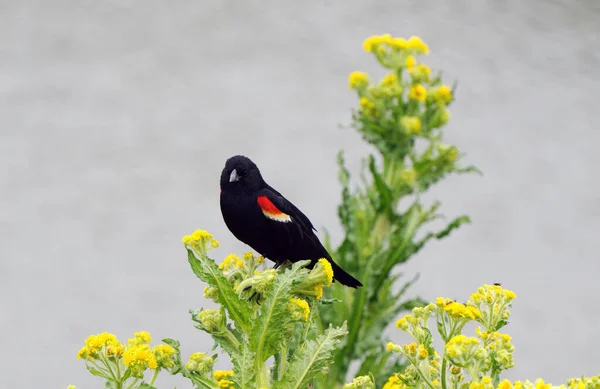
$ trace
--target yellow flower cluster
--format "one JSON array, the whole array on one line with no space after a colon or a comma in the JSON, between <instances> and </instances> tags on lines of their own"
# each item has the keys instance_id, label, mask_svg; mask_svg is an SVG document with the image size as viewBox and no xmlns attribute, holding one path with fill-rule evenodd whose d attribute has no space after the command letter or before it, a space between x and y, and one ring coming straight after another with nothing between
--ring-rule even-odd
<instances>
[{"instance_id":1,"label":"yellow flower cluster","mask_svg":"<svg viewBox=\"0 0 600 389\"><path fill-rule=\"evenodd\" d=\"M191 372L196 373L204 374L212 370L214 363L214 359L203 352L195 352L190 356L186 365L186 369Z\"/></svg>"},{"instance_id":2,"label":"yellow flower cluster","mask_svg":"<svg viewBox=\"0 0 600 389\"><path fill-rule=\"evenodd\" d=\"M375 386L370 376L360 376L355 378L354 378L351 383L348 383L343 386L343 389L375 389Z\"/></svg>"},{"instance_id":3,"label":"yellow flower cluster","mask_svg":"<svg viewBox=\"0 0 600 389\"><path fill-rule=\"evenodd\" d=\"M444 85L440 85L442 86L437 87L434 92L433 95L435 101L437 101L441 102L445 104L451 102L453 96L452 95L452 91L449 86Z\"/></svg>"},{"instance_id":4,"label":"yellow flower cluster","mask_svg":"<svg viewBox=\"0 0 600 389\"><path fill-rule=\"evenodd\" d=\"M289 308L291 313L294 320L300 320L308 321L310 312L310 308L308 302L302 299L296 298L290 298Z\"/></svg>"},{"instance_id":5,"label":"yellow flower cluster","mask_svg":"<svg viewBox=\"0 0 600 389\"><path fill-rule=\"evenodd\" d=\"M597 376L576 378L572 378L567 381L567 385L568 389L600 389L600 375Z\"/></svg>"},{"instance_id":6,"label":"yellow flower cluster","mask_svg":"<svg viewBox=\"0 0 600 389\"><path fill-rule=\"evenodd\" d=\"M403 116L400 120L400 126L408 133L414 135L418 134L421 130L422 124L420 118L415 116Z\"/></svg>"},{"instance_id":7,"label":"yellow flower cluster","mask_svg":"<svg viewBox=\"0 0 600 389\"><path fill-rule=\"evenodd\" d=\"M459 319L477 320L477 319L481 318L481 313L476 307L472 306L468 306L457 302L447 298L438 297L436 300L436 306L441 308L452 317Z\"/></svg>"},{"instance_id":8,"label":"yellow flower cluster","mask_svg":"<svg viewBox=\"0 0 600 389\"><path fill-rule=\"evenodd\" d=\"M172 368L174 365L174 360L173 358L175 354L175 349L169 345L163 344L155 346L152 350L156 358L159 367L166 368Z\"/></svg>"},{"instance_id":9,"label":"yellow flower cluster","mask_svg":"<svg viewBox=\"0 0 600 389\"><path fill-rule=\"evenodd\" d=\"M460 334L450 339L446 345L446 351L449 358L455 365L462 366L472 363L474 359L479 360L483 360L487 355L487 354L484 348L480 346L480 342L478 339Z\"/></svg>"},{"instance_id":10,"label":"yellow flower cluster","mask_svg":"<svg viewBox=\"0 0 600 389\"><path fill-rule=\"evenodd\" d=\"M225 257L223 261L219 266L220 269L225 271L230 270L236 268L244 269L247 267L246 266L243 260L241 259L236 255L232 253L229 254L229 255Z\"/></svg>"},{"instance_id":11,"label":"yellow flower cluster","mask_svg":"<svg viewBox=\"0 0 600 389\"><path fill-rule=\"evenodd\" d=\"M202 251L208 250L212 248L216 248L220 246L220 244L217 240L213 238L212 234L204 230L198 229L190 235L185 235L182 239L183 244L192 248L196 248Z\"/></svg>"},{"instance_id":12,"label":"yellow flower cluster","mask_svg":"<svg viewBox=\"0 0 600 389\"><path fill-rule=\"evenodd\" d=\"M84 342L84 346L79 351L77 355L77 360L81 359L92 360L96 358L100 352L104 352L106 356L113 357L120 357L124 351L124 346L119 342L114 334L103 332L104 333L89 336Z\"/></svg>"},{"instance_id":13,"label":"yellow flower cluster","mask_svg":"<svg viewBox=\"0 0 600 389\"><path fill-rule=\"evenodd\" d=\"M148 368L153 370L157 368L158 364L156 358L149 345L140 343L131 345L125 351L123 355L123 362L127 367L131 369L131 373L133 377L141 377L144 371Z\"/></svg>"},{"instance_id":14,"label":"yellow flower cluster","mask_svg":"<svg viewBox=\"0 0 600 389\"><path fill-rule=\"evenodd\" d=\"M349 76L349 88L351 89L355 89L359 87L364 86L369 83L368 82L368 75L365 73L358 71L353 71Z\"/></svg>"},{"instance_id":15,"label":"yellow flower cluster","mask_svg":"<svg viewBox=\"0 0 600 389\"><path fill-rule=\"evenodd\" d=\"M138 332L134 332L134 337L128 339L128 344L132 345L141 344L146 344L150 343L152 339L150 335L147 331L142 331Z\"/></svg>"},{"instance_id":16,"label":"yellow flower cluster","mask_svg":"<svg viewBox=\"0 0 600 389\"><path fill-rule=\"evenodd\" d=\"M396 373L388 378L388 380L384 385L382 389L406 389L408 388Z\"/></svg>"},{"instance_id":17,"label":"yellow flower cluster","mask_svg":"<svg viewBox=\"0 0 600 389\"><path fill-rule=\"evenodd\" d=\"M407 40L401 37L392 37L389 33L377 36L372 36L366 39L363 43L364 50L368 52L385 52L385 48L388 47L395 50L406 50L414 52L418 54L429 54L429 48L422 40L422 39L416 36L412 36Z\"/></svg>"},{"instance_id":18,"label":"yellow flower cluster","mask_svg":"<svg viewBox=\"0 0 600 389\"><path fill-rule=\"evenodd\" d=\"M495 302L510 302L517 297L515 293L510 290L504 289L499 285L486 285L478 288L476 292L471 295L471 301L474 303L482 303L491 304Z\"/></svg>"},{"instance_id":19,"label":"yellow flower cluster","mask_svg":"<svg viewBox=\"0 0 600 389\"><path fill-rule=\"evenodd\" d=\"M196 320L200 325L201 329L211 334L217 334L222 332L225 328L225 318L221 312L221 311L214 309L204 309L197 314Z\"/></svg>"},{"instance_id":20,"label":"yellow flower cluster","mask_svg":"<svg viewBox=\"0 0 600 389\"><path fill-rule=\"evenodd\" d=\"M437 146L437 148L438 152L441 157L453 162L454 161L458 158L458 151L456 147L451 146L443 144L441 144ZM478 293L477 293L472 296L472 301L473 300L473 296L478 295Z\"/></svg>"},{"instance_id":21,"label":"yellow flower cluster","mask_svg":"<svg viewBox=\"0 0 600 389\"><path fill-rule=\"evenodd\" d=\"M233 371L219 370L218 370L214 372L214 377L217 382L219 388L233 389L234 388L233 383L229 378L230 378L234 375Z\"/></svg>"}]
</instances>

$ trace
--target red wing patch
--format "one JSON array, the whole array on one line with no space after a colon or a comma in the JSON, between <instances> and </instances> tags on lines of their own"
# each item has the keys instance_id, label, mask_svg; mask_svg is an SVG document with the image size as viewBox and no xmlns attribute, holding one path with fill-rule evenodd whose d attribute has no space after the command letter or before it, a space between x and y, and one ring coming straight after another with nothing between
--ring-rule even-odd
<instances>
[{"instance_id":1,"label":"red wing patch","mask_svg":"<svg viewBox=\"0 0 600 389\"><path fill-rule=\"evenodd\" d=\"M291 222L291 217L280 210L269 200L267 196L260 196L257 198L257 202L263 213L266 217L272 220L282 222Z\"/></svg>"}]
</instances>

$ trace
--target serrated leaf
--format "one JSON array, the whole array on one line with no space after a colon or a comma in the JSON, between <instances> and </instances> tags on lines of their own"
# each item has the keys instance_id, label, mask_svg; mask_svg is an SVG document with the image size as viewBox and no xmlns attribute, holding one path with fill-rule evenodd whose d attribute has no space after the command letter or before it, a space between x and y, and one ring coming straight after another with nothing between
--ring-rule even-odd
<instances>
[{"instance_id":1,"label":"serrated leaf","mask_svg":"<svg viewBox=\"0 0 600 389\"><path fill-rule=\"evenodd\" d=\"M307 341L297 348L293 357L282 379L274 383L273 389L297 389L306 388L316 375L320 373L331 361L331 356L337 344L347 333L346 322L340 327L334 327L330 326L322 335L318 335L316 339Z\"/></svg>"},{"instance_id":2,"label":"serrated leaf","mask_svg":"<svg viewBox=\"0 0 600 389\"><path fill-rule=\"evenodd\" d=\"M252 315L252 311L246 301L240 299L233 289L231 285L226 279L214 261L208 257L202 258L202 261L196 257L192 251L188 249L188 260L193 271L199 279L217 289L219 296L219 301L226 310L230 318L234 322L235 328L248 334L250 327L249 320Z\"/></svg>"},{"instance_id":3,"label":"serrated leaf","mask_svg":"<svg viewBox=\"0 0 600 389\"><path fill-rule=\"evenodd\" d=\"M261 364L265 362L267 358L274 354L283 334L285 327L292 319L288 309L289 299L292 294L292 286L295 281L304 277L309 271L303 268L311 262L307 260L294 263L291 268L287 269L282 273L279 273L275 280L266 293L264 303L262 303L260 314L257 320L254 320L250 334L251 349L256 352L257 364Z\"/></svg>"},{"instance_id":4,"label":"serrated leaf","mask_svg":"<svg viewBox=\"0 0 600 389\"><path fill-rule=\"evenodd\" d=\"M106 374L95 368L91 366L87 365L86 366L87 370L93 375L96 376L106 378Z\"/></svg>"},{"instance_id":5,"label":"serrated leaf","mask_svg":"<svg viewBox=\"0 0 600 389\"><path fill-rule=\"evenodd\" d=\"M234 380L240 389L252 388L255 386L256 378L256 370L254 366L255 360L255 354L248 349L248 344L245 343L241 345L237 358L232 358L234 375Z\"/></svg>"}]
</instances>

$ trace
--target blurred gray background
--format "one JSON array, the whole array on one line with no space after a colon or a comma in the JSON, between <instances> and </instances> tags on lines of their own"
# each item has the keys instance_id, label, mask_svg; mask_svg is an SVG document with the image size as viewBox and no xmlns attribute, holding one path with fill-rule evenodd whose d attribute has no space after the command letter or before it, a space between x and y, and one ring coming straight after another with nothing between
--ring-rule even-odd
<instances>
[{"instance_id":1,"label":"blurred gray background","mask_svg":"<svg viewBox=\"0 0 600 389\"><path fill-rule=\"evenodd\" d=\"M0 388L66 387L70 382L81 388L103 388L75 357L87 335L110 330L124 340L137 330L149 330L156 340L171 336L183 341L183 356L210 348L212 340L192 327L187 309L209 305L202 299L203 284L190 272L180 237L196 228L208 229L223 243L216 256L247 250L225 228L218 205L218 178L226 157L242 152L257 161L268 181L304 210L321 232L326 227L337 243L342 235L335 211L340 198L335 153L342 147L355 174L361 158L371 151L354 131L338 127L350 123L350 108L356 106L356 96L347 89L347 74L354 70L381 72L372 57L362 51L362 40L371 34L420 35L433 50L426 63L445 72L446 82L460 82L446 139L468 154L464 162L477 164L486 175L452 177L434 188L429 198L443 200L443 210L449 217L468 212L474 223L431 245L401 271L422 276L410 293L429 299L442 295L464 300L479 284L500 282L518 294L508 332L514 336L516 366L507 376L516 379L543 377L557 384L572 376L600 373L600 326L598 264L600 217L598 173L600 139L598 107L600 83L600 5L597 0L383 1L244 2L226 1L0 1L0 161L2 168L0 187L0 328L2 334ZM159 387L191 387L185 381L163 375ZM389 330L396 340L400 332Z\"/></svg>"}]
</instances>

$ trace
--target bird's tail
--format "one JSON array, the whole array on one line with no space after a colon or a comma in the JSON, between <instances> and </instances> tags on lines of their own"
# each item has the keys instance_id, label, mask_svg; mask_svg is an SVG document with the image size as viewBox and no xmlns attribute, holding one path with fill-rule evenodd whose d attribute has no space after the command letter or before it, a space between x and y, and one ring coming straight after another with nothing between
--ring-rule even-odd
<instances>
[{"instance_id":1,"label":"bird's tail","mask_svg":"<svg viewBox=\"0 0 600 389\"><path fill-rule=\"evenodd\" d=\"M331 259L329 261L332 267L334 275L334 280L341 283L343 285L355 288L363 286L361 282L356 279L351 275L344 270Z\"/></svg>"}]
</instances>

